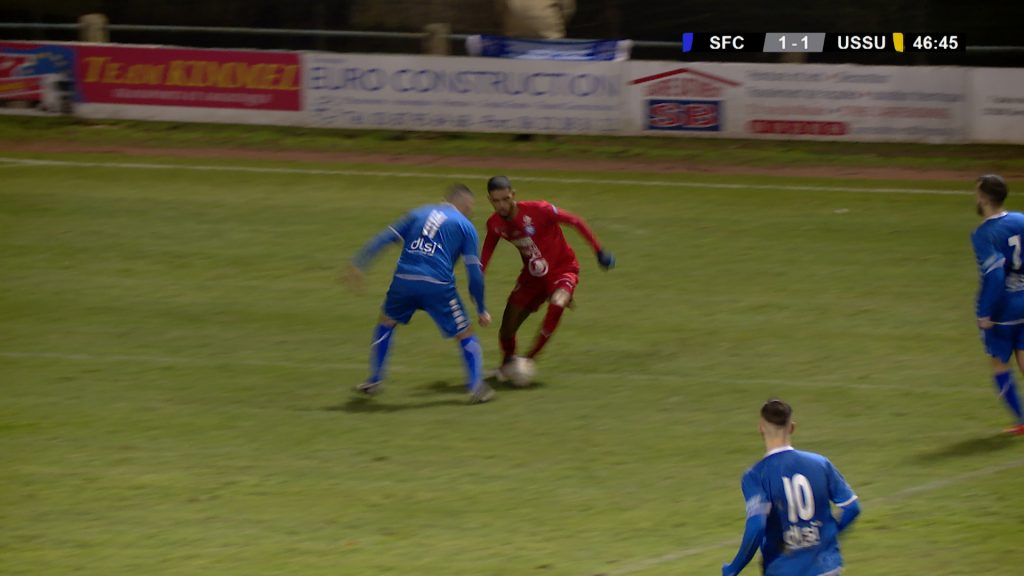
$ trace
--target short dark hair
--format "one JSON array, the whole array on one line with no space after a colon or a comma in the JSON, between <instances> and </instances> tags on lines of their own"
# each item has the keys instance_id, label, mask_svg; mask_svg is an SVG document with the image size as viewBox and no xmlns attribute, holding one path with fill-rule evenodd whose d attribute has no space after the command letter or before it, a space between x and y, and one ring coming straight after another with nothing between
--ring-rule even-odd
<instances>
[{"instance_id":1,"label":"short dark hair","mask_svg":"<svg viewBox=\"0 0 1024 576\"><path fill-rule=\"evenodd\" d=\"M487 189L488 193L495 190L512 190L512 185L508 177L499 175L490 178L487 183Z\"/></svg>"},{"instance_id":2,"label":"short dark hair","mask_svg":"<svg viewBox=\"0 0 1024 576\"><path fill-rule=\"evenodd\" d=\"M979 190L995 205L1000 206L1003 204L1008 194L1008 189L1004 180L1001 176L994 174L987 174L979 177L976 181Z\"/></svg>"},{"instance_id":3,"label":"short dark hair","mask_svg":"<svg viewBox=\"0 0 1024 576\"><path fill-rule=\"evenodd\" d=\"M447 193L446 197L450 199L460 195L464 195L473 196L471 189L467 186L463 184L459 183L455 183L450 186Z\"/></svg>"},{"instance_id":4,"label":"short dark hair","mask_svg":"<svg viewBox=\"0 0 1024 576\"><path fill-rule=\"evenodd\" d=\"M770 423L777 426L787 426L790 422L792 414L792 407L785 402L779 399L770 399L765 403L761 409L761 418Z\"/></svg>"}]
</instances>

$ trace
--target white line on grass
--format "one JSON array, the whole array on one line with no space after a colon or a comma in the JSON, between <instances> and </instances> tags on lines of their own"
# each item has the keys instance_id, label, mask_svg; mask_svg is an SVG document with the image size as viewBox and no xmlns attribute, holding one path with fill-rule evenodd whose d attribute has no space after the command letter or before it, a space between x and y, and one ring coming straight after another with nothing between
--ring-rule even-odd
<instances>
[{"instance_id":1,"label":"white line on grass","mask_svg":"<svg viewBox=\"0 0 1024 576\"><path fill-rule=\"evenodd\" d=\"M1024 458L1006 463L994 465L955 476L907 488L886 496L873 499L868 503L882 503L899 502L919 494L936 490L959 484L966 481L989 476L1024 466ZM681 549L659 556L637 561L602 573L608 576L622 576L639 572L663 564L672 562L690 556L738 545L736 538L705 545ZM723 556L723 561L729 559Z\"/></svg>"},{"instance_id":2,"label":"white line on grass","mask_svg":"<svg viewBox=\"0 0 1024 576\"><path fill-rule=\"evenodd\" d=\"M141 363L161 364L171 366L181 366L185 365L200 366L235 365L262 367L272 367L325 370L358 369L363 369L367 367L367 363L302 363L283 361L251 360L242 358L225 356L221 357L197 358L166 356L140 355L98 355L82 353L6 351L0 351L0 357L16 359L50 359L68 361Z\"/></svg>"},{"instance_id":3,"label":"white line on grass","mask_svg":"<svg viewBox=\"0 0 1024 576\"><path fill-rule=\"evenodd\" d=\"M639 572L659 565L676 561L691 556L731 546L737 545L735 539L729 539L706 545L682 549L656 557L651 558L631 563L615 569L599 572L603 576L620 576Z\"/></svg>"},{"instance_id":4,"label":"white line on grass","mask_svg":"<svg viewBox=\"0 0 1024 576\"><path fill-rule=\"evenodd\" d=\"M56 166L69 167L148 170L180 170L210 172L232 172L270 174L318 175L450 179L462 179L481 178L480 174L414 172L331 169L291 168L145 163L99 162L28 159L0 157L2 163L27 167L51 167ZM838 192L965 196L972 192L935 189L911 188L891 188L766 184L732 184L726 183L649 180L582 178L531 176L517 176L516 180L523 181L568 184L582 184L716 189L778 190L787 191Z\"/></svg>"},{"instance_id":5,"label":"white line on grass","mask_svg":"<svg viewBox=\"0 0 1024 576\"><path fill-rule=\"evenodd\" d=\"M974 471L961 474L957 476L942 479L903 489L892 494L871 500L873 502L897 502L905 500L921 493L940 489L960 483L964 481L988 476L1016 468L1024 465L1024 458L1003 464L991 466Z\"/></svg>"},{"instance_id":6,"label":"white line on grass","mask_svg":"<svg viewBox=\"0 0 1024 576\"><path fill-rule=\"evenodd\" d=\"M919 387L896 384L881 384L819 381L813 381L797 379L773 378L751 378L741 377L734 380L739 383L773 386L790 386L816 388L823 387L838 387L859 389L908 391L919 392L927 390L928 394L943 393L962 393L967 388L943 388L927 389ZM583 372L575 371L574 375L586 378L601 378L631 381L644 380L692 380L700 382L702 378L699 374L684 374L676 375L652 373L611 373ZM982 391L989 394L987 388ZM709 383L718 382L711 379Z\"/></svg>"},{"instance_id":7,"label":"white line on grass","mask_svg":"<svg viewBox=\"0 0 1024 576\"><path fill-rule=\"evenodd\" d=\"M232 365L321 370L361 370L367 368L368 363L350 363L298 362L271 360L255 360L235 356L195 357L147 355L100 354L35 351L0 351L0 358L23 359L48 359L69 361L159 364L167 366L219 366ZM742 378L737 381L742 383L769 386L788 386L806 388L825 388L834 387L879 390L890 390L920 392L923 388L896 384L880 384L816 381L796 379ZM635 373L613 374L598 372L573 371L574 376L590 379L598 378L631 381L657 380L662 381L701 380L700 375L684 374ZM979 387L965 388L940 388L926 390L932 394L940 392L955 393L974 392ZM410 367L390 362L389 366L392 370L403 371ZM989 393L984 388L983 393Z\"/></svg>"}]
</instances>

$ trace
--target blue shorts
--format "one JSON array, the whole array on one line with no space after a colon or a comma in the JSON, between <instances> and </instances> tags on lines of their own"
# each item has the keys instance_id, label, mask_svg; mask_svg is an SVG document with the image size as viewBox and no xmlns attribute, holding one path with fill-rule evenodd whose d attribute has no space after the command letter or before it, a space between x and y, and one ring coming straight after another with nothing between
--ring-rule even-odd
<instances>
[{"instance_id":1,"label":"blue shorts","mask_svg":"<svg viewBox=\"0 0 1024 576\"><path fill-rule=\"evenodd\" d=\"M1009 361L1015 350L1024 350L1024 323L1014 325L998 325L986 330L982 330L982 338L986 352L990 356L996 358L1005 363Z\"/></svg>"},{"instance_id":2,"label":"blue shorts","mask_svg":"<svg viewBox=\"0 0 1024 576\"><path fill-rule=\"evenodd\" d=\"M453 337L470 327L471 323L454 284L442 285L424 281L406 280L399 278L394 278L386 296L382 311L388 317L402 324L407 324L417 310L425 310L433 319L445 337Z\"/></svg>"}]
</instances>

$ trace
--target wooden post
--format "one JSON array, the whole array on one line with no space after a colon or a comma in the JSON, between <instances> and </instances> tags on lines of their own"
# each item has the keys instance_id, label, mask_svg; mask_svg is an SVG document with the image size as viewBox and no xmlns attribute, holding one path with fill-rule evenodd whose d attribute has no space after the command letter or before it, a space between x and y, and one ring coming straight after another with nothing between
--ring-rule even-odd
<instances>
[{"instance_id":1,"label":"wooden post","mask_svg":"<svg viewBox=\"0 0 1024 576\"><path fill-rule=\"evenodd\" d=\"M105 43L109 42L108 18L103 14L95 13L82 15L78 20L79 26L79 40L85 42Z\"/></svg>"},{"instance_id":2,"label":"wooden post","mask_svg":"<svg viewBox=\"0 0 1024 576\"><path fill-rule=\"evenodd\" d=\"M448 38L450 31L450 24L446 23L433 23L427 24L424 28L423 51L425 54L438 55L448 55L451 53Z\"/></svg>"}]
</instances>

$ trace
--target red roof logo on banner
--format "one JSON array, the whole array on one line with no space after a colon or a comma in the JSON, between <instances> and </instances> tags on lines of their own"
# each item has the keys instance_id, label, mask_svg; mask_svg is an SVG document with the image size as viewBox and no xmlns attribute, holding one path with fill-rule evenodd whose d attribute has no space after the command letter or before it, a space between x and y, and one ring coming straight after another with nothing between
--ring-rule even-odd
<instances>
[{"instance_id":1,"label":"red roof logo on banner","mask_svg":"<svg viewBox=\"0 0 1024 576\"><path fill-rule=\"evenodd\" d=\"M679 68L640 78L630 81L631 86L645 84L645 96L658 97L717 98L721 96L725 88L741 86L738 82L689 68Z\"/></svg>"}]
</instances>

